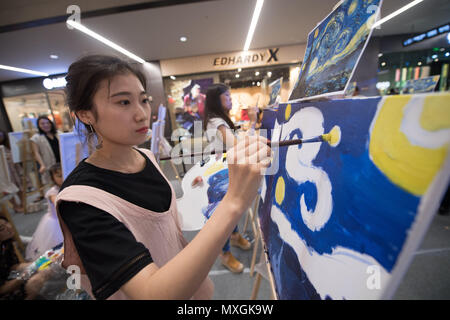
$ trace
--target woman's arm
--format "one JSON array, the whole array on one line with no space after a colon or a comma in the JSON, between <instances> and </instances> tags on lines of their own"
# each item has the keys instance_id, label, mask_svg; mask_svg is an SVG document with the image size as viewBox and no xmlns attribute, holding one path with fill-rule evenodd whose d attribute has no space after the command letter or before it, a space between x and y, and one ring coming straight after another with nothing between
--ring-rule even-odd
<instances>
[{"instance_id":1,"label":"woman's arm","mask_svg":"<svg viewBox=\"0 0 450 320\"><path fill-rule=\"evenodd\" d=\"M268 157L271 149L267 146L267 140L261 137L247 137L228 152L229 186L227 193L216 209L214 213L194 239L178 254L160 269L153 262L145 267L130 280L122 286L122 290L132 299L188 299L193 296L207 276L223 246L241 217L255 198L262 177L261 169L269 165Z\"/></svg>"},{"instance_id":2,"label":"woman's arm","mask_svg":"<svg viewBox=\"0 0 450 320\"><path fill-rule=\"evenodd\" d=\"M38 145L33 141L30 141L33 143L31 143L33 154L35 158L35 160L39 163L40 167L40 170L39 170L41 173L46 170L45 165L40 154Z\"/></svg>"}]
</instances>

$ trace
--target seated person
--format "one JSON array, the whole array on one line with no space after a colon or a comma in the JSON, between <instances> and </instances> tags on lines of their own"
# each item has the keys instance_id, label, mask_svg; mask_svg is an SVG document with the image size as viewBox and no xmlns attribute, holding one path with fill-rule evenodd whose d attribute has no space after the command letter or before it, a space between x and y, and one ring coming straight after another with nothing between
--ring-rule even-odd
<instances>
[{"instance_id":1,"label":"seated person","mask_svg":"<svg viewBox=\"0 0 450 320\"><path fill-rule=\"evenodd\" d=\"M1 252L0 259L0 300L31 300L36 298L44 284L51 274L49 269L38 271L29 277L25 276L25 272L32 263L20 263L14 248L13 242L14 230L12 226L6 218L0 216L0 248ZM9 279L12 270L19 274L24 275L13 279Z\"/></svg>"}]
</instances>

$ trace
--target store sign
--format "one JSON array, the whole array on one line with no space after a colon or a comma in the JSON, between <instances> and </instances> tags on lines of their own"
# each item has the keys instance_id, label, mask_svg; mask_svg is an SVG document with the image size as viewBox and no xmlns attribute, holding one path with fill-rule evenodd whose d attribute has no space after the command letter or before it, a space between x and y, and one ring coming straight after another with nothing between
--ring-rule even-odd
<instances>
[{"instance_id":1,"label":"store sign","mask_svg":"<svg viewBox=\"0 0 450 320\"><path fill-rule=\"evenodd\" d=\"M244 52L236 52L185 58L163 60L160 62L162 75L167 76L219 71L230 70L240 68L264 66L271 65L297 63L302 60L305 52L305 45L292 45L294 46L277 47L258 50L252 50Z\"/></svg>"},{"instance_id":2,"label":"store sign","mask_svg":"<svg viewBox=\"0 0 450 320\"><path fill-rule=\"evenodd\" d=\"M277 54L280 48L276 48L272 49L269 49L266 51L249 54L250 53L243 53L236 55L227 56L223 56L215 58L213 62L213 66L234 65L236 66L249 65L259 62L265 62L270 63L271 61L278 62Z\"/></svg>"},{"instance_id":3,"label":"store sign","mask_svg":"<svg viewBox=\"0 0 450 320\"><path fill-rule=\"evenodd\" d=\"M439 27L417 35L411 38L407 39L403 41L403 45L404 47L412 45L437 36L441 35L445 33L450 32L450 23Z\"/></svg>"},{"instance_id":4,"label":"store sign","mask_svg":"<svg viewBox=\"0 0 450 320\"><path fill-rule=\"evenodd\" d=\"M51 90L51 89L64 87L66 86L66 82L65 77L59 77L57 78L45 78L43 81L43 85L46 89Z\"/></svg>"}]
</instances>

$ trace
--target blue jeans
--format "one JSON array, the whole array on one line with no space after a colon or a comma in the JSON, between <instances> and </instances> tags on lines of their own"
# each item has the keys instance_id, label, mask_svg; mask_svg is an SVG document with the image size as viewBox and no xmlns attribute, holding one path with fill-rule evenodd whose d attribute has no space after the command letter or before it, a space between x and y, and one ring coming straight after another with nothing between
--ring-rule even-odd
<instances>
[{"instance_id":1,"label":"blue jeans","mask_svg":"<svg viewBox=\"0 0 450 320\"><path fill-rule=\"evenodd\" d=\"M229 251L230 251L230 239L229 237L225 244L223 248L222 247L222 252L225 253ZM233 233L234 233L238 232L238 228L237 225L233 231Z\"/></svg>"}]
</instances>

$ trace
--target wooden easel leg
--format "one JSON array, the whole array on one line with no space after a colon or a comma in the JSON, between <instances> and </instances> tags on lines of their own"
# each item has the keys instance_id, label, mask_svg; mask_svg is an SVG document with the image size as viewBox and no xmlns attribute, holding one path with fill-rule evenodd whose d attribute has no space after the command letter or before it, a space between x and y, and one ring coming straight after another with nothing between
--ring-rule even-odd
<instances>
[{"instance_id":1,"label":"wooden easel leg","mask_svg":"<svg viewBox=\"0 0 450 320\"><path fill-rule=\"evenodd\" d=\"M258 273L255 278L255 280L252 292L250 299L251 300L255 300L257 297L259 291L262 275Z\"/></svg>"},{"instance_id":2,"label":"wooden easel leg","mask_svg":"<svg viewBox=\"0 0 450 320\"><path fill-rule=\"evenodd\" d=\"M257 255L259 243L259 234L255 234L254 248L253 249L252 258L250 268L250 276L253 276L255 269Z\"/></svg>"}]
</instances>

